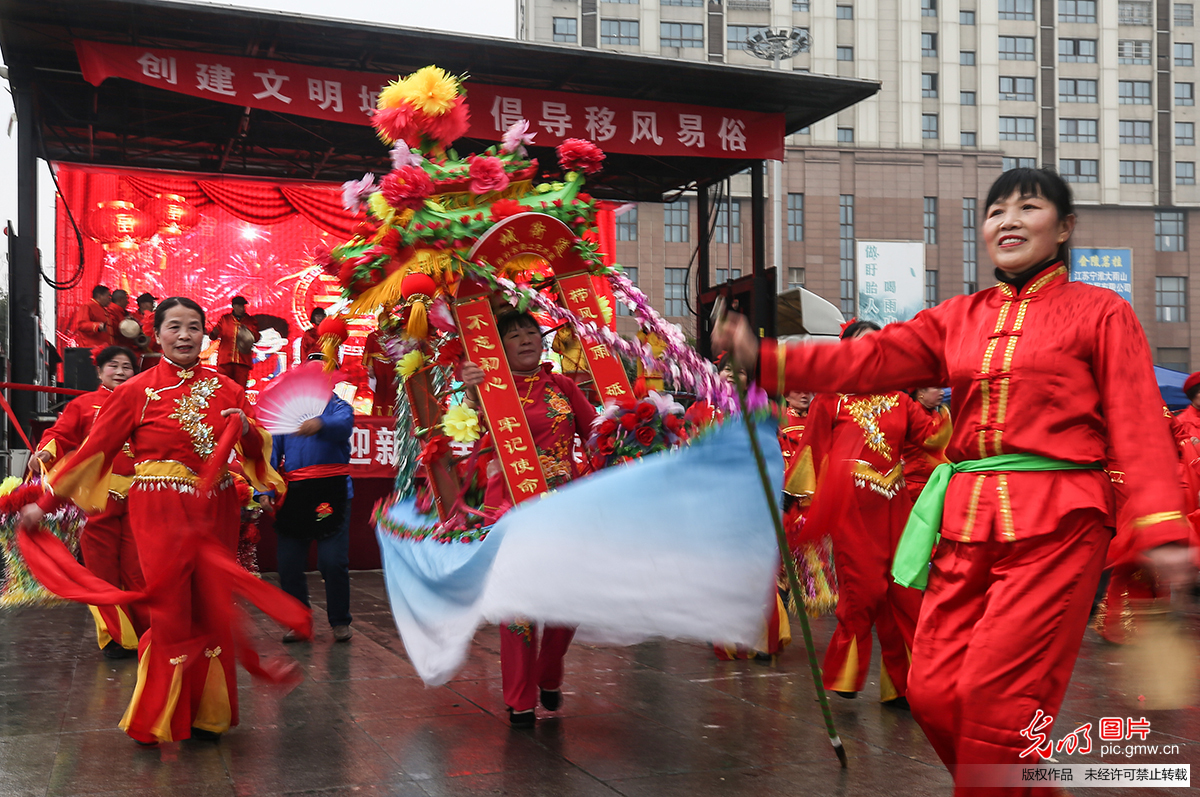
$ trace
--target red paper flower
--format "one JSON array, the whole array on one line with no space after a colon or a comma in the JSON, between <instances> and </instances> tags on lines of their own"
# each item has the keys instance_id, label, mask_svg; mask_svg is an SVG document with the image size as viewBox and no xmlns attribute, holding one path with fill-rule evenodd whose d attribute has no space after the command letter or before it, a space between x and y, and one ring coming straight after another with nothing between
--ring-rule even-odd
<instances>
[{"instance_id":1,"label":"red paper flower","mask_svg":"<svg viewBox=\"0 0 1200 797\"><path fill-rule=\"evenodd\" d=\"M586 175L592 175L601 171L605 155L601 149L591 142L583 139L572 138L564 141L557 148L557 152L560 166L567 171L581 172Z\"/></svg>"},{"instance_id":2,"label":"red paper flower","mask_svg":"<svg viewBox=\"0 0 1200 797\"><path fill-rule=\"evenodd\" d=\"M439 349L436 361L439 365L446 366L456 365L463 355L464 350L463 345L460 339L456 338L445 342Z\"/></svg>"},{"instance_id":3,"label":"red paper flower","mask_svg":"<svg viewBox=\"0 0 1200 797\"><path fill-rule=\"evenodd\" d=\"M648 402L639 402L635 411L637 422L644 422L648 421L656 416L657 412L654 406Z\"/></svg>"},{"instance_id":4,"label":"red paper flower","mask_svg":"<svg viewBox=\"0 0 1200 797\"><path fill-rule=\"evenodd\" d=\"M664 419L664 425L670 432L678 434L683 427L683 423L679 416L672 414L667 414Z\"/></svg>"},{"instance_id":5,"label":"red paper flower","mask_svg":"<svg viewBox=\"0 0 1200 797\"><path fill-rule=\"evenodd\" d=\"M611 437L602 437L597 441L596 448L599 455L608 456L614 451L615 446Z\"/></svg>"},{"instance_id":6,"label":"red paper flower","mask_svg":"<svg viewBox=\"0 0 1200 797\"><path fill-rule=\"evenodd\" d=\"M602 421L597 430L597 434L600 436L608 436L613 434L617 429L617 422L611 418L607 418Z\"/></svg>"},{"instance_id":7,"label":"red paper flower","mask_svg":"<svg viewBox=\"0 0 1200 797\"><path fill-rule=\"evenodd\" d=\"M431 437L423 448L419 458L421 463L428 469L432 468L433 464L450 451L450 441L448 437L442 434L438 434Z\"/></svg>"},{"instance_id":8,"label":"red paper flower","mask_svg":"<svg viewBox=\"0 0 1200 797\"><path fill-rule=\"evenodd\" d=\"M628 395L623 395L616 399L615 403L622 409L628 411L634 411L636 404L636 399Z\"/></svg>"},{"instance_id":9,"label":"red paper flower","mask_svg":"<svg viewBox=\"0 0 1200 797\"><path fill-rule=\"evenodd\" d=\"M644 446L650 446L655 440L657 436L655 431L649 427L644 426L638 428L635 433L635 437L640 444Z\"/></svg>"},{"instance_id":10,"label":"red paper flower","mask_svg":"<svg viewBox=\"0 0 1200 797\"><path fill-rule=\"evenodd\" d=\"M403 166L384 177L381 186L381 191L388 204L397 210L422 208L425 199L432 195L435 189L433 182L422 168L411 166Z\"/></svg>"},{"instance_id":11,"label":"red paper flower","mask_svg":"<svg viewBox=\"0 0 1200 797\"><path fill-rule=\"evenodd\" d=\"M471 159L469 173L472 179L468 186L473 193L482 194L504 190L509 184L509 178L504 169L504 164L496 157L475 157Z\"/></svg>"},{"instance_id":12,"label":"red paper flower","mask_svg":"<svg viewBox=\"0 0 1200 797\"><path fill-rule=\"evenodd\" d=\"M713 407L706 401L702 400L694 403L685 411L685 419L697 426L703 426L713 421L714 413Z\"/></svg>"},{"instance_id":13,"label":"red paper flower","mask_svg":"<svg viewBox=\"0 0 1200 797\"><path fill-rule=\"evenodd\" d=\"M593 470L599 470L604 467L606 461L606 457L600 454L596 454L591 459L591 463Z\"/></svg>"},{"instance_id":14,"label":"red paper flower","mask_svg":"<svg viewBox=\"0 0 1200 797\"><path fill-rule=\"evenodd\" d=\"M432 117L418 111L413 125L429 137L444 145L449 144L466 134L469 128L470 120L469 108L461 96L455 99L453 108L440 116ZM410 145L416 145L410 141Z\"/></svg>"},{"instance_id":15,"label":"red paper flower","mask_svg":"<svg viewBox=\"0 0 1200 797\"><path fill-rule=\"evenodd\" d=\"M631 431L637 426L637 417L632 413L628 413L620 417L620 426L626 430Z\"/></svg>"},{"instance_id":16,"label":"red paper flower","mask_svg":"<svg viewBox=\"0 0 1200 797\"><path fill-rule=\"evenodd\" d=\"M500 199L492 203L489 215L491 220L495 222L499 222L505 218L528 211L528 208L523 205L518 201L510 199Z\"/></svg>"},{"instance_id":17,"label":"red paper flower","mask_svg":"<svg viewBox=\"0 0 1200 797\"><path fill-rule=\"evenodd\" d=\"M414 134L413 123L415 110L408 103L378 110L372 115L371 122L380 137L389 145L400 139L408 140ZM411 145L415 142L407 141Z\"/></svg>"}]
</instances>

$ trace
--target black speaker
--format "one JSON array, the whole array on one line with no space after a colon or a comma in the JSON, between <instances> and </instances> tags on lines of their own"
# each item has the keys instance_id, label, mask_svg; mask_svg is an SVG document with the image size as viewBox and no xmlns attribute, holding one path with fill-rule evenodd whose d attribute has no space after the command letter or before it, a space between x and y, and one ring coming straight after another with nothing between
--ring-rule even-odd
<instances>
[{"instance_id":1,"label":"black speaker","mask_svg":"<svg viewBox=\"0 0 1200 797\"><path fill-rule=\"evenodd\" d=\"M64 352L63 367L65 387L88 391L99 389L99 380L91 349L80 347L78 348L67 348Z\"/></svg>"}]
</instances>

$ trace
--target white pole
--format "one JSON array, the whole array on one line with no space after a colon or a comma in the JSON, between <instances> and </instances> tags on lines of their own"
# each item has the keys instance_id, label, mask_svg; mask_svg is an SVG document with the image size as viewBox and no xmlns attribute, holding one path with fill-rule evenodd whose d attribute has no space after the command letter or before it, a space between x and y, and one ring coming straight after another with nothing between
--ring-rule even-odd
<instances>
[{"instance_id":1,"label":"white pole","mask_svg":"<svg viewBox=\"0 0 1200 797\"><path fill-rule=\"evenodd\" d=\"M782 238L783 208L782 160L773 160L772 179L774 191L773 203L774 207L773 252L773 263L776 271L777 293L781 293L785 290L786 281L784 277L782 251L783 247Z\"/></svg>"}]
</instances>

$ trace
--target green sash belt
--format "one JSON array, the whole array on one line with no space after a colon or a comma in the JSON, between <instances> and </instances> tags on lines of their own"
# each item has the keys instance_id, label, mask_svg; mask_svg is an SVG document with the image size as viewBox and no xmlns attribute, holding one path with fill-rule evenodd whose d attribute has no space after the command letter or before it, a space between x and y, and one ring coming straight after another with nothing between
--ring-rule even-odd
<instances>
[{"instance_id":1,"label":"green sash belt","mask_svg":"<svg viewBox=\"0 0 1200 797\"><path fill-rule=\"evenodd\" d=\"M895 582L903 586L925 590L933 547L939 536L943 516L946 493L952 476L956 473L997 472L1011 472L1101 469L1100 463L1080 464L1029 454L1014 453L955 463L943 463L934 470L926 486L914 506L894 555L892 574Z\"/></svg>"}]
</instances>

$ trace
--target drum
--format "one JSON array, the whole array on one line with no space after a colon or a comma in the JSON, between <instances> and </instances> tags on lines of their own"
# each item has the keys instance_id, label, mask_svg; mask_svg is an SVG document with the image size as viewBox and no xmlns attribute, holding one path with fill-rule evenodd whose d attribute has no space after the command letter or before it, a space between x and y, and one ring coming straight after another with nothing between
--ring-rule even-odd
<instances>
[{"instance_id":1,"label":"drum","mask_svg":"<svg viewBox=\"0 0 1200 797\"><path fill-rule=\"evenodd\" d=\"M120 335L124 338L135 341L142 335L142 329L136 318L128 317L119 322L117 329Z\"/></svg>"},{"instance_id":2,"label":"drum","mask_svg":"<svg viewBox=\"0 0 1200 797\"><path fill-rule=\"evenodd\" d=\"M235 345L240 353L248 355L251 351L255 342L255 336L248 328L239 325L236 335Z\"/></svg>"}]
</instances>

